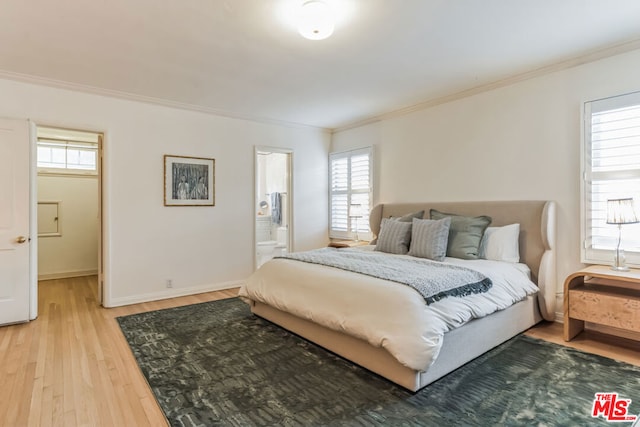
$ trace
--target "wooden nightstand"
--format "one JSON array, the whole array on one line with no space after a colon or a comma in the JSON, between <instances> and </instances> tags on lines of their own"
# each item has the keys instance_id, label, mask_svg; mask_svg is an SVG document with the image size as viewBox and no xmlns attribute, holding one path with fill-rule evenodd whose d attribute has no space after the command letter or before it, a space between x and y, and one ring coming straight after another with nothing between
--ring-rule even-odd
<instances>
[{"instance_id":1,"label":"wooden nightstand","mask_svg":"<svg viewBox=\"0 0 640 427\"><path fill-rule=\"evenodd\" d=\"M370 243L367 241L360 241L344 240L340 240L338 241L334 241L330 242L328 246L330 247L337 248L345 248L368 245Z\"/></svg>"},{"instance_id":2,"label":"wooden nightstand","mask_svg":"<svg viewBox=\"0 0 640 427\"><path fill-rule=\"evenodd\" d=\"M627 272L620 272L612 270L607 266L590 266L567 277L564 284L564 340L568 342L583 330L585 321L636 332L640 332L640 270L634 269Z\"/></svg>"}]
</instances>

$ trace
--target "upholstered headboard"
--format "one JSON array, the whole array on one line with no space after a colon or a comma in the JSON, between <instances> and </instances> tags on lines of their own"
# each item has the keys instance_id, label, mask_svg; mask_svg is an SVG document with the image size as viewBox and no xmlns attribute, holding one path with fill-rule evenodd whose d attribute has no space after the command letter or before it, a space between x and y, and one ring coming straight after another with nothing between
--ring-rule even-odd
<instances>
[{"instance_id":1,"label":"upholstered headboard","mask_svg":"<svg viewBox=\"0 0 640 427\"><path fill-rule=\"evenodd\" d=\"M537 283L540 290L538 297L541 314L547 320L554 320L555 316L556 270L555 241L556 243L556 216L555 201L492 201L490 202L448 202L426 203L397 203L376 205L370 213L370 226L374 235L378 235L382 218L395 217L422 210L426 211L424 218L429 218L429 209L436 209L443 212L468 216L488 215L492 218L491 226L502 226L516 223L520 223L520 253L521 261L530 267L532 274L532 280Z\"/></svg>"}]
</instances>

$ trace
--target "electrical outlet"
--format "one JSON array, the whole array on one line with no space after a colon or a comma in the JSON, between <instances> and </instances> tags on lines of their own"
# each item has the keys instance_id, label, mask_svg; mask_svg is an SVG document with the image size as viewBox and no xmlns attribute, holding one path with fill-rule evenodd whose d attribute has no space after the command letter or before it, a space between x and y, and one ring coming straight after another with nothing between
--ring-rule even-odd
<instances>
[{"instance_id":1,"label":"electrical outlet","mask_svg":"<svg viewBox=\"0 0 640 427\"><path fill-rule=\"evenodd\" d=\"M167 279L166 282L166 287L168 288L172 288L173 286L173 284L172 279Z\"/></svg>"}]
</instances>

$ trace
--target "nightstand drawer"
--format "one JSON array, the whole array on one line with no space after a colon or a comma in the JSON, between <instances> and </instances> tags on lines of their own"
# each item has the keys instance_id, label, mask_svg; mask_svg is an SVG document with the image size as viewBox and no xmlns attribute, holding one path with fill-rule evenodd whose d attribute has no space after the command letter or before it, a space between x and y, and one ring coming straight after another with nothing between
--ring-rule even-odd
<instances>
[{"instance_id":1,"label":"nightstand drawer","mask_svg":"<svg viewBox=\"0 0 640 427\"><path fill-rule=\"evenodd\" d=\"M605 266L590 266L568 276L564 284L564 341L569 341L584 330L585 322L603 325L635 333L640 332L640 270L635 269L625 272L615 271Z\"/></svg>"},{"instance_id":2,"label":"nightstand drawer","mask_svg":"<svg viewBox=\"0 0 640 427\"><path fill-rule=\"evenodd\" d=\"M604 289L601 287L580 286L573 289L569 290L569 311L568 315L571 318L600 324L632 331L640 332L640 298L630 290L619 288L612 288Z\"/></svg>"}]
</instances>

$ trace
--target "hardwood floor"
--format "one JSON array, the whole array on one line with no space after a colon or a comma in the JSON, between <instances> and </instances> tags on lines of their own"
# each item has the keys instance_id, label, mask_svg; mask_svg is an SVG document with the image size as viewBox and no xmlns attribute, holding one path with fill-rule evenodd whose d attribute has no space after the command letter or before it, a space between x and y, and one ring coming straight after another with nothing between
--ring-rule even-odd
<instances>
[{"instance_id":1,"label":"hardwood floor","mask_svg":"<svg viewBox=\"0 0 640 427\"><path fill-rule=\"evenodd\" d=\"M0 327L0 426L157 426L168 425L135 361L115 319L119 316L231 297L237 295L237 290L228 290L109 309L98 306L96 277L44 281L39 283L39 318L27 324Z\"/></svg>"},{"instance_id":2,"label":"hardwood floor","mask_svg":"<svg viewBox=\"0 0 640 427\"><path fill-rule=\"evenodd\" d=\"M596 331L586 330L569 342L565 342L563 338L563 325L559 323L544 322L535 326L527 331L526 334L537 338L578 349L587 352L596 354L635 365L640 366L640 341L637 341L601 333Z\"/></svg>"},{"instance_id":3,"label":"hardwood floor","mask_svg":"<svg viewBox=\"0 0 640 427\"><path fill-rule=\"evenodd\" d=\"M97 304L96 277L89 277L39 282L39 318L27 324L0 327L0 426L8 426L157 426L168 425L135 361L115 319L119 316L236 296L237 290L228 290L109 309L102 308ZM640 343L606 337L586 332L569 343L572 347L640 365ZM562 344L562 324L542 324L526 332L533 336Z\"/></svg>"}]
</instances>

